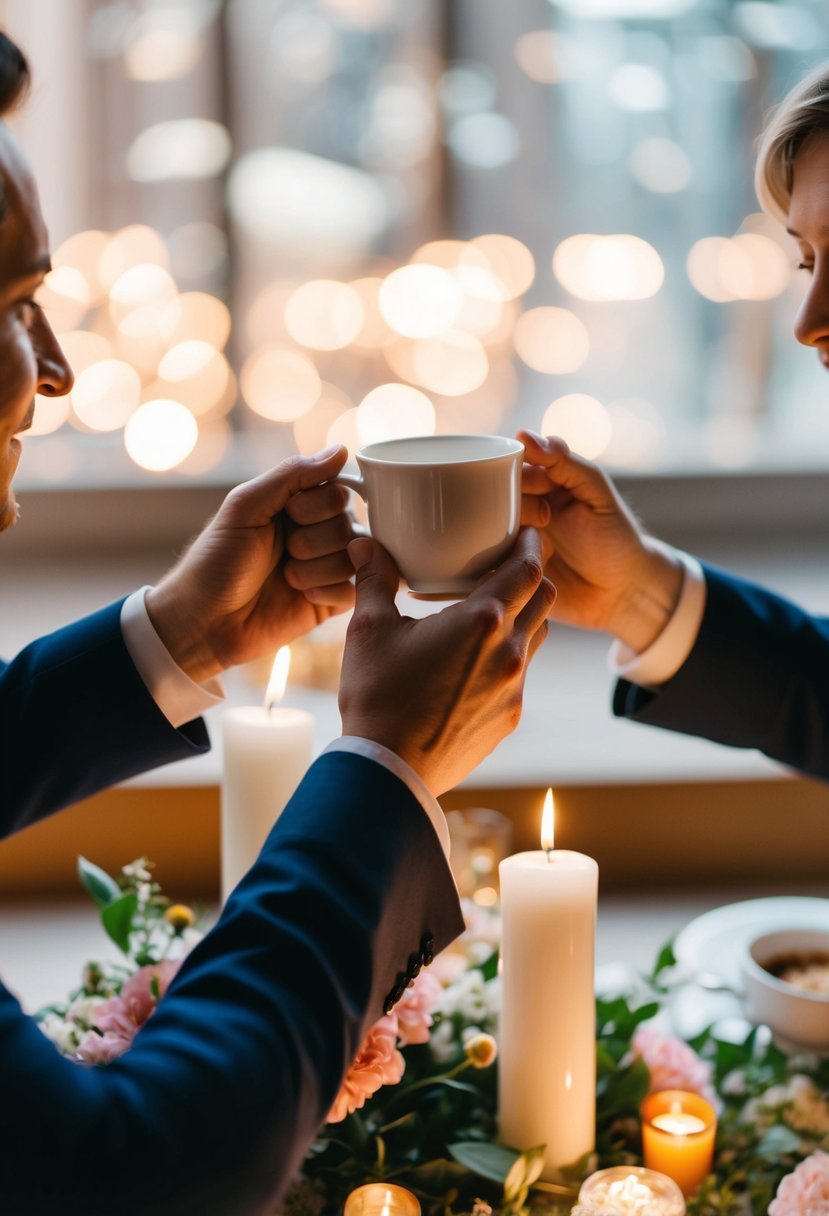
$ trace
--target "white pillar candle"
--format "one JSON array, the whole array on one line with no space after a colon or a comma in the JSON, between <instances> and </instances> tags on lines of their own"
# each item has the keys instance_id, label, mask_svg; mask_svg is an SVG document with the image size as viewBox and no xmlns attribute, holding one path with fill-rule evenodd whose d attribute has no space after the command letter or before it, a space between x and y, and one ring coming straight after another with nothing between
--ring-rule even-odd
<instances>
[{"instance_id":1,"label":"white pillar candle","mask_svg":"<svg viewBox=\"0 0 829 1216\"><path fill-rule=\"evenodd\" d=\"M285 686L290 656L288 647L284 647L276 656L264 706L231 708L222 715L223 747L223 772L221 806L221 881L223 902L253 863L273 825L300 783L311 761L315 719L305 711L278 705Z\"/></svg>"},{"instance_id":2,"label":"white pillar candle","mask_svg":"<svg viewBox=\"0 0 829 1216\"><path fill-rule=\"evenodd\" d=\"M579 853L553 849L553 794L548 791L542 830L543 850L512 855L500 863L502 930L502 1004L499 1051L499 1109L500 1141L521 1151L545 1144L544 1178L552 1182L560 1177L560 1170L594 1149L596 1101L594 955L598 870L595 860Z\"/></svg>"}]
</instances>

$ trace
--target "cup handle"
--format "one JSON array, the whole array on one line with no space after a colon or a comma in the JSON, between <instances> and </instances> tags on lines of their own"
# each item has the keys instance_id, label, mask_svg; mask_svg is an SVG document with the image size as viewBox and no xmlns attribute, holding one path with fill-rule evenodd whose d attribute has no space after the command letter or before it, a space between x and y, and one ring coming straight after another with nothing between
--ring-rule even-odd
<instances>
[{"instance_id":1,"label":"cup handle","mask_svg":"<svg viewBox=\"0 0 829 1216\"><path fill-rule=\"evenodd\" d=\"M342 484L359 495L367 503L366 487L362 478L358 475L341 474L332 479L336 482ZM370 531L367 526L358 522L354 521L352 525L352 530L355 537L359 536L370 537Z\"/></svg>"},{"instance_id":2,"label":"cup handle","mask_svg":"<svg viewBox=\"0 0 829 1216\"><path fill-rule=\"evenodd\" d=\"M359 475L339 474L332 480L343 485L355 492L365 501L367 501L366 487L363 479Z\"/></svg>"}]
</instances>

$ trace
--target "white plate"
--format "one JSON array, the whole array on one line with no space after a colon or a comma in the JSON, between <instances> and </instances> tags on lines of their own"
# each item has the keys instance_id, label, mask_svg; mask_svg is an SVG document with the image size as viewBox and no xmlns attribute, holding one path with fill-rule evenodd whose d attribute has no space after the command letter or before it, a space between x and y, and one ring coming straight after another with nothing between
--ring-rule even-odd
<instances>
[{"instance_id":1,"label":"white plate","mask_svg":"<svg viewBox=\"0 0 829 1216\"><path fill-rule=\"evenodd\" d=\"M674 942L674 954L689 978L701 973L718 976L727 985L736 985L739 980L741 951L749 940L765 932L788 927L829 929L829 898L785 896L747 900L714 909L696 918L680 931Z\"/></svg>"}]
</instances>

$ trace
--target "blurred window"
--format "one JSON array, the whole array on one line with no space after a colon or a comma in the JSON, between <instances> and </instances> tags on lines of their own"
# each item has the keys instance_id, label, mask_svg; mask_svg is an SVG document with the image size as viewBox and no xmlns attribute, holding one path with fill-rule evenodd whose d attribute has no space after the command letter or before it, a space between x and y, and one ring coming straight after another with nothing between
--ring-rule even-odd
<instances>
[{"instance_id":1,"label":"blurred window","mask_svg":"<svg viewBox=\"0 0 829 1216\"><path fill-rule=\"evenodd\" d=\"M427 431L512 433L518 425L562 433L576 449L623 471L821 466L829 453L825 382L815 353L798 347L789 331L803 285L790 239L758 210L753 194L753 146L766 110L811 67L829 56L829 9L815 0L228 0L4 0L0 19L33 60L35 87L27 107L13 122L37 174L56 259L43 298L78 374L71 401L41 401L20 474L25 484L156 484L160 478L233 479L255 472L290 452Z\"/></svg>"}]
</instances>

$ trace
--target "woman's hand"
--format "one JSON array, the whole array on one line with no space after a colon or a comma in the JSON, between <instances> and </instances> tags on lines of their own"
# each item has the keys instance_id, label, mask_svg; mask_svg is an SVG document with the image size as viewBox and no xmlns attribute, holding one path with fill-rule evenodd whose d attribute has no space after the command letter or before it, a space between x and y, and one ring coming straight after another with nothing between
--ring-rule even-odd
<instances>
[{"instance_id":1,"label":"woman's hand","mask_svg":"<svg viewBox=\"0 0 829 1216\"><path fill-rule=\"evenodd\" d=\"M571 453L565 441L521 431L517 437L525 446L525 462L523 474L522 524L540 528L546 574L556 585L558 595L552 615L563 623L609 632L638 653L647 648L661 633L676 606L683 580L682 564L666 546L647 536L607 475L596 465Z\"/></svg>"}]
</instances>

